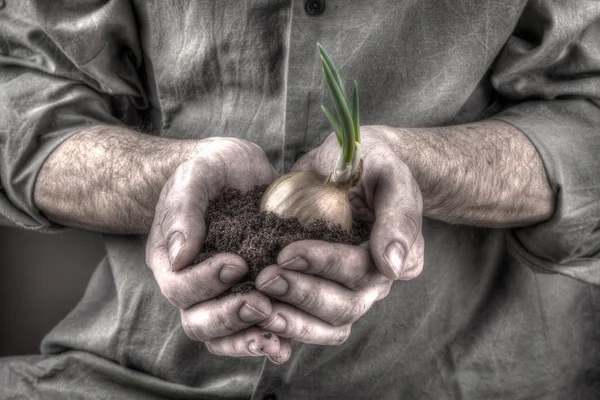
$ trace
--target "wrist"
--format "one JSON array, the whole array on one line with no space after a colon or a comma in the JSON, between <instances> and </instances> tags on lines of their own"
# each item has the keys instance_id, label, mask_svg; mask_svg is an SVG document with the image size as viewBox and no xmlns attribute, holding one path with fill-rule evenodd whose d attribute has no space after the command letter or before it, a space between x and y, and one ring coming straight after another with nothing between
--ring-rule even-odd
<instances>
[{"instance_id":1,"label":"wrist","mask_svg":"<svg viewBox=\"0 0 600 400\"><path fill-rule=\"evenodd\" d=\"M497 121L483 121L477 123L445 127L421 128L405 128L381 127L380 130L394 152L410 169L421 190L423 197L423 216L451 223L497 228L525 226L544 221L551 217L554 210L555 200L547 180L546 174L536 149L522 132L507 124Z\"/></svg>"},{"instance_id":2,"label":"wrist","mask_svg":"<svg viewBox=\"0 0 600 400\"><path fill-rule=\"evenodd\" d=\"M164 184L179 165L196 154L198 141L167 139L143 134L118 126L94 126L74 134L57 148L45 162L39 172L34 191L34 203L50 220L63 225L104 232L127 233L144 233L148 231L153 219L155 206Z\"/></svg>"},{"instance_id":3,"label":"wrist","mask_svg":"<svg viewBox=\"0 0 600 400\"><path fill-rule=\"evenodd\" d=\"M139 161L138 165L142 179L160 190L165 183L174 173L179 166L189 160L199 155L203 147L204 140L186 140L155 137L145 135L141 135L141 139L145 142L152 142L151 146L152 150L143 153Z\"/></svg>"},{"instance_id":4,"label":"wrist","mask_svg":"<svg viewBox=\"0 0 600 400\"><path fill-rule=\"evenodd\" d=\"M396 155L408 166L413 176L419 185L424 197L424 201L427 201L426 196L431 198L430 190L439 183L442 178L441 173L449 169L449 165L446 165L447 161L435 150L434 142L437 140L429 130L422 129L395 127L380 125L372 127L376 130L379 137L385 141ZM432 165L437 165L436 169L432 169Z\"/></svg>"}]
</instances>

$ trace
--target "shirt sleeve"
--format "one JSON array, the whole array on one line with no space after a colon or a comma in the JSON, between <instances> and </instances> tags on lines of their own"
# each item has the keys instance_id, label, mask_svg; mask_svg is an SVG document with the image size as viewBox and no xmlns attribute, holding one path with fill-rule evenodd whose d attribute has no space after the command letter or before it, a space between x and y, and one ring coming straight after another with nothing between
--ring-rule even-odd
<instances>
[{"instance_id":1,"label":"shirt sleeve","mask_svg":"<svg viewBox=\"0 0 600 400\"><path fill-rule=\"evenodd\" d=\"M600 21L600 4L595 2L566 2L555 0L529 1L514 32L499 57L491 79L495 90L515 104L494 117L513 125L525 133L535 146L543 162L549 182L557 198L556 211L551 219L537 225L511 231L508 243L519 256L533 266L547 271L561 273L588 282L600 283Z\"/></svg>"},{"instance_id":2,"label":"shirt sleeve","mask_svg":"<svg viewBox=\"0 0 600 400\"><path fill-rule=\"evenodd\" d=\"M136 125L147 101L138 73L142 65L142 58L134 16L129 1L84 2L33 0L6 0L6 7L0 11L0 122L0 224L43 230L57 229L36 207L33 200L33 190L38 173L46 158L69 136L90 126L100 124Z\"/></svg>"}]
</instances>

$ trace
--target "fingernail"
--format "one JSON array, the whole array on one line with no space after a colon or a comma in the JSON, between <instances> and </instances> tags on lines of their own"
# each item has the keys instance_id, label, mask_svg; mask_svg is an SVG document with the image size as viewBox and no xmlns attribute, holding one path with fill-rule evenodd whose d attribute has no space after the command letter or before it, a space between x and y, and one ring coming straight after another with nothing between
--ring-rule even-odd
<instances>
[{"instance_id":1,"label":"fingernail","mask_svg":"<svg viewBox=\"0 0 600 400\"><path fill-rule=\"evenodd\" d=\"M278 274L276 277L266 282L265 284L258 288L261 291L274 296L281 296L287 293L289 286L287 281Z\"/></svg>"},{"instance_id":2,"label":"fingernail","mask_svg":"<svg viewBox=\"0 0 600 400\"><path fill-rule=\"evenodd\" d=\"M181 232L175 232L169 237L168 244L168 251L170 264L173 265L182 248L185 246L185 238Z\"/></svg>"},{"instance_id":3,"label":"fingernail","mask_svg":"<svg viewBox=\"0 0 600 400\"><path fill-rule=\"evenodd\" d=\"M287 322L284 318L279 315L277 315L270 323L264 326L262 326L262 329L267 330L274 333L279 333L284 331L287 327Z\"/></svg>"},{"instance_id":4,"label":"fingernail","mask_svg":"<svg viewBox=\"0 0 600 400\"><path fill-rule=\"evenodd\" d=\"M308 268L308 264L306 260L300 257L296 257L292 259L284 262L280 265L280 267L292 270L300 271L304 271Z\"/></svg>"},{"instance_id":5,"label":"fingernail","mask_svg":"<svg viewBox=\"0 0 600 400\"><path fill-rule=\"evenodd\" d=\"M261 311L245 302L240 308L239 313L239 317L242 321L247 322L255 322L262 319L267 318L267 315L262 312Z\"/></svg>"},{"instance_id":6,"label":"fingernail","mask_svg":"<svg viewBox=\"0 0 600 400\"><path fill-rule=\"evenodd\" d=\"M256 342L257 341L251 340L248 345L248 349L252 354L259 355L264 355L264 351L261 351Z\"/></svg>"},{"instance_id":7,"label":"fingernail","mask_svg":"<svg viewBox=\"0 0 600 400\"><path fill-rule=\"evenodd\" d=\"M400 277L404 266L404 250L400 243L396 242L391 242L386 248L384 255L385 258L388 262L393 271L396 276L396 279Z\"/></svg>"},{"instance_id":8,"label":"fingernail","mask_svg":"<svg viewBox=\"0 0 600 400\"><path fill-rule=\"evenodd\" d=\"M276 355L278 356L267 356L268 359L274 364L278 365L282 365L285 361L281 361L282 357L281 355Z\"/></svg>"},{"instance_id":9,"label":"fingernail","mask_svg":"<svg viewBox=\"0 0 600 400\"><path fill-rule=\"evenodd\" d=\"M219 273L219 279L224 283L231 283L236 281L242 278L246 274L245 270L238 266L232 265L223 265Z\"/></svg>"}]
</instances>

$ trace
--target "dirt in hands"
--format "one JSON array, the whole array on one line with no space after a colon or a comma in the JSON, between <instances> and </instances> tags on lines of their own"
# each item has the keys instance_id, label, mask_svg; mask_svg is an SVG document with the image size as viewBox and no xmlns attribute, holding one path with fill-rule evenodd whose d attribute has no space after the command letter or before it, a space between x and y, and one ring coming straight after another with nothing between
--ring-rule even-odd
<instances>
[{"instance_id":1,"label":"dirt in hands","mask_svg":"<svg viewBox=\"0 0 600 400\"><path fill-rule=\"evenodd\" d=\"M295 241L310 239L314 239L337 243L357 245L369 239L370 225L366 224L355 225L350 234L339 226L332 226L324 221L316 221L304 228L297 219L282 219L274 214L259 211L260 200L268 185L256 186L245 194L235 189L225 189L220 195L210 202L205 215L207 234L202 252L195 258L194 265L216 254L226 252L238 255L248 262L249 275L234 286L230 292L248 291L254 288L254 279L263 268L276 263L277 255L282 248Z\"/></svg>"}]
</instances>

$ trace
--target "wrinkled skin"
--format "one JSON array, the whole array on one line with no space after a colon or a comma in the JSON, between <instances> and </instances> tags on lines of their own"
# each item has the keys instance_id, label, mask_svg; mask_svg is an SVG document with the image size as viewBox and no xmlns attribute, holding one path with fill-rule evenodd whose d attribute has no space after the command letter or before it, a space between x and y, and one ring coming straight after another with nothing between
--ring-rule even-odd
<instances>
[{"instance_id":1,"label":"wrinkled skin","mask_svg":"<svg viewBox=\"0 0 600 400\"><path fill-rule=\"evenodd\" d=\"M278 265L271 266L262 271L256 279L257 289L281 301L274 303L272 316L258 325L283 337L307 343L327 345L337 345L343 343L349 336L352 324L365 314L375 302L386 297L394 280L409 280L418 276L423 268L424 241L421 231L422 209L421 193L407 166L395 155L386 139L386 131L377 127L362 127L362 144L363 174L361 180L349 193L355 220L370 221L374 222L370 240L359 246L344 245L311 240L295 242L282 249L278 257ZM330 172L336 162L338 147L337 139L332 133L322 145L305 155L294 165L293 170L314 170L322 174Z\"/></svg>"},{"instance_id":2,"label":"wrinkled skin","mask_svg":"<svg viewBox=\"0 0 600 400\"><path fill-rule=\"evenodd\" d=\"M225 253L216 255L196 265L191 265L194 258L200 251L206 235L204 216L209 200L213 198L224 188L231 187L246 191L257 185L271 183L278 176L259 147L244 140L229 138L214 138L206 141L198 155L178 167L173 175L168 179L161 192L146 248L146 260L163 294L180 312L183 329L192 340L204 342L209 350L216 354L235 356L268 356L275 360L287 360L291 351L289 340L280 341L277 335L269 335L254 325L272 315L271 301L264 295L255 290L250 292L218 298L249 271L246 263L240 256Z\"/></svg>"},{"instance_id":3,"label":"wrinkled skin","mask_svg":"<svg viewBox=\"0 0 600 400\"><path fill-rule=\"evenodd\" d=\"M243 140L217 138L196 157L179 167L162 189L147 247L147 261L165 297L181 311L182 324L186 333L191 339L204 342L209 350L215 354L231 356L266 356L275 363L284 363L291 355L290 340L323 345L339 345L349 337L352 324L368 311L374 302L386 297L394 280L409 280L419 275L423 267L423 238L421 232L422 199L419 189L408 168L394 153L385 139L385 132L365 126L362 130L362 154L364 170L361 181L350 193L354 219L374 222L370 240L359 246L343 245L311 240L291 243L278 254L277 265L268 266L256 278L256 291L216 298L247 273L247 262L234 254L221 254L187 268L201 248L206 232L203 216L209 201L225 187L233 187L245 191L258 184L270 183L277 177L265 155L257 146ZM294 165L294 170L315 170L323 174L329 173L337 156L337 141L332 134L321 146L307 154ZM280 300L272 305L265 294ZM269 336L265 331L276 333Z\"/></svg>"}]
</instances>

